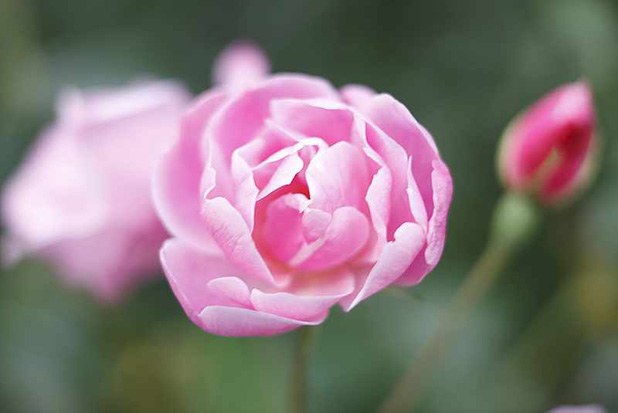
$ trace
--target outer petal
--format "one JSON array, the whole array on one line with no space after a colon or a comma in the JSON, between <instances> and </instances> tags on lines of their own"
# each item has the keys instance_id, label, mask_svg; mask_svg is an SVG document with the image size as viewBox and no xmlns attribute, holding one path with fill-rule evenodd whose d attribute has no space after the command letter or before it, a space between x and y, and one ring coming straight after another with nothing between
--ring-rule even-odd
<instances>
[{"instance_id":1,"label":"outer petal","mask_svg":"<svg viewBox=\"0 0 618 413\"><path fill-rule=\"evenodd\" d=\"M343 302L343 306L346 311L350 310L363 300L395 282L410 265L421 250L425 243L425 235L422 229L418 224L410 223L404 223L395 233L395 240L386 245L379 259L366 278L360 290L352 300L352 296Z\"/></svg>"},{"instance_id":2,"label":"outer petal","mask_svg":"<svg viewBox=\"0 0 618 413\"><path fill-rule=\"evenodd\" d=\"M448 212L452 198L453 192L452 178L445 164L440 161L435 161L432 176L432 186L434 190L433 198L434 210L428 224L427 235L427 243L423 253L418 256L413 263L401 277L396 282L401 285L412 285L417 284L438 264L444 248L446 235Z\"/></svg>"},{"instance_id":3,"label":"outer petal","mask_svg":"<svg viewBox=\"0 0 618 413\"><path fill-rule=\"evenodd\" d=\"M317 325L322 323L327 315L310 321L301 321L249 309L220 306L210 306L205 308L199 316L202 325L205 330L211 333L224 336L266 336L280 334L293 330L299 327L311 325Z\"/></svg>"},{"instance_id":4,"label":"outer petal","mask_svg":"<svg viewBox=\"0 0 618 413\"><path fill-rule=\"evenodd\" d=\"M427 212L433 211L431 181L432 162L440 158L435 144L429 133L413 117L406 107L389 95L383 94L375 96L367 105L366 112L367 117L391 138L395 140L408 154L414 157L413 174L425 203L425 208Z\"/></svg>"},{"instance_id":5,"label":"outer petal","mask_svg":"<svg viewBox=\"0 0 618 413\"><path fill-rule=\"evenodd\" d=\"M359 132L361 135L360 139L364 146L364 150L370 155L373 160L384 168L388 168L391 180L388 221L386 221L387 225L387 236L390 241L394 234L395 230L405 222L409 222L413 220L413 216L410 208L409 199L405 189L409 187L408 180L408 156L403 148L374 125L370 124L363 124Z\"/></svg>"},{"instance_id":6,"label":"outer petal","mask_svg":"<svg viewBox=\"0 0 618 413\"><path fill-rule=\"evenodd\" d=\"M218 92L207 94L196 103L182 121L182 134L180 138L170 150L164 154L154 174L153 195L155 206L160 217L167 228L173 235L180 237L196 245L212 245L212 238L200 214L200 189L203 166L199 148L201 134L204 126L208 120L226 99L225 94Z\"/></svg>"},{"instance_id":7,"label":"outer petal","mask_svg":"<svg viewBox=\"0 0 618 413\"><path fill-rule=\"evenodd\" d=\"M166 242L161 250L161 260L165 274L173 291L189 318L200 327L205 328L199 314L208 305L234 305L234 303L224 297L216 290L210 288L209 282L218 278L242 275L242 272L223 256L210 253L205 253L194 248L178 239L171 239Z\"/></svg>"},{"instance_id":8,"label":"outer petal","mask_svg":"<svg viewBox=\"0 0 618 413\"><path fill-rule=\"evenodd\" d=\"M257 289L253 289L251 297L254 307L258 310L293 319L308 321L319 319L325 316L330 308L334 305L341 299L351 293L354 288L353 278L343 270L342 274L328 274L324 277L336 278L334 283L331 279L326 281L326 286L317 285L312 288L310 295L302 295L286 292L266 293Z\"/></svg>"},{"instance_id":9,"label":"outer petal","mask_svg":"<svg viewBox=\"0 0 618 413\"><path fill-rule=\"evenodd\" d=\"M433 196L434 210L429 222L428 237L428 247L425 253L425 258L431 269L436 265L439 260L443 250L445 241L448 212L452 198L453 192L452 178L448 169L444 163L439 161L434 161L433 165L432 180L432 186L434 190Z\"/></svg>"},{"instance_id":10,"label":"outer petal","mask_svg":"<svg viewBox=\"0 0 618 413\"><path fill-rule=\"evenodd\" d=\"M313 272L309 273L296 273L294 282L287 292L276 293L265 293L259 290L254 290L252 297L255 308L281 316L302 320L313 320L320 317L339 300L353 292L355 285L354 274L345 268L340 268L335 271L328 271L320 273Z\"/></svg>"}]
</instances>

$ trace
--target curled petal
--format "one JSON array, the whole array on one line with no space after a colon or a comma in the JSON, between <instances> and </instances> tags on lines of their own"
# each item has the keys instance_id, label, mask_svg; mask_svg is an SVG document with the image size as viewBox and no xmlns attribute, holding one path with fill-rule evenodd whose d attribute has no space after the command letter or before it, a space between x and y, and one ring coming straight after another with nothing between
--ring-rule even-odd
<instances>
[{"instance_id":1,"label":"curled petal","mask_svg":"<svg viewBox=\"0 0 618 413\"><path fill-rule=\"evenodd\" d=\"M268 181L260 191L258 196L258 200L266 197L278 189L291 183L296 175L303 169L304 163L300 156L297 154L293 154L279 161L277 163L273 172Z\"/></svg>"},{"instance_id":2,"label":"curled petal","mask_svg":"<svg viewBox=\"0 0 618 413\"><path fill-rule=\"evenodd\" d=\"M452 198L453 192L452 178L446 165L442 162L434 160L432 176L432 184L434 191L433 201L434 205L434 210L429 222L428 239L428 246L425 257L431 268L435 267L443 251L447 224L448 212Z\"/></svg>"},{"instance_id":3,"label":"curled petal","mask_svg":"<svg viewBox=\"0 0 618 413\"><path fill-rule=\"evenodd\" d=\"M434 189L434 194L433 198L434 210L428 224L427 235L427 243L424 252L418 256L414 262L401 278L397 279L397 283L401 285L409 285L418 284L423 278L428 273L436 266L442 254L445 244L448 213L453 193L452 179L448 169L444 163L440 161L435 161L432 176L432 186Z\"/></svg>"},{"instance_id":4,"label":"curled petal","mask_svg":"<svg viewBox=\"0 0 618 413\"><path fill-rule=\"evenodd\" d=\"M290 259L290 264L299 269L317 271L332 267L346 262L358 254L367 243L369 236L369 223L366 217L353 207L342 207L334 211L330 224L326 230L323 237L309 244L304 245L295 256Z\"/></svg>"},{"instance_id":5,"label":"curled petal","mask_svg":"<svg viewBox=\"0 0 618 413\"><path fill-rule=\"evenodd\" d=\"M229 260L249 276L261 280L270 284L275 283L272 274L257 249L247 225L240 213L224 198L218 197L213 199L204 199L202 206L202 217L213 238Z\"/></svg>"},{"instance_id":6,"label":"curled petal","mask_svg":"<svg viewBox=\"0 0 618 413\"><path fill-rule=\"evenodd\" d=\"M321 324L327 315L327 314L313 320L307 321L302 321L248 309L220 306L208 306L200 313L199 318L204 329L210 333L225 336L267 336L285 333L303 326L308 326Z\"/></svg>"},{"instance_id":7,"label":"curled petal","mask_svg":"<svg viewBox=\"0 0 618 413\"><path fill-rule=\"evenodd\" d=\"M425 209L429 212L433 210L431 180L432 162L439 158L438 150L430 134L419 124L406 107L389 95L383 94L375 96L366 106L366 116L389 137L402 147L407 155L414 156L413 174L425 204Z\"/></svg>"},{"instance_id":8,"label":"curled petal","mask_svg":"<svg viewBox=\"0 0 618 413\"><path fill-rule=\"evenodd\" d=\"M408 198L410 210L415 221L417 223L426 231L427 229L427 213L422 197L415 179L412 172L412 157L409 156L407 172L407 186L406 191ZM435 196L435 186L434 189L434 198Z\"/></svg>"},{"instance_id":9,"label":"curled petal","mask_svg":"<svg viewBox=\"0 0 618 413\"><path fill-rule=\"evenodd\" d=\"M425 243L425 234L421 227L417 224L411 223L404 223L395 233L395 240L386 244L380 257L375 265L368 274L358 293L342 303L345 310L349 311L361 301L381 290L396 281L409 266L420 252Z\"/></svg>"},{"instance_id":10,"label":"curled petal","mask_svg":"<svg viewBox=\"0 0 618 413\"><path fill-rule=\"evenodd\" d=\"M325 317L329 309L343 297L351 293L353 289L353 284L350 284L348 288L336 294L328 295L313 295L303 296L285 292L269 293L265 293L257 289L252 290L251 299L256 310L267 312L273 314L298 320L308 321Z\"/></svg>"},{"instance_id":11,"label":"curled petal","mask_svg":"<svg viewBox=\"0 0 618 413\"><path fill-rule=\"evenodd\" d=\"M223 297L229 298L229 299L243 307L252 308L250 296L251 294L249 289L245 282L237 277L222 277L211 280L208 284L208 286L213 293Z\"/></svg>"},{"instance_id":12,"label":"curled petal","mask_svg":"<svg viewBox=\"0 0 618 413\"><path fill-rule=\"evenodd\" d=\"M366 210L364 199L370 180L366 158L362 151L346 142L340 142L327 149L318 152L309 165L306 172L306 178L309 189L311 201L311 207L323 210L329 213L342 206L351 206L362 211ZM354 185L349 184L354 181Z\"/></svg>"},{"instance_id":13,"label":"curled petal","mask_svg":"<svg viewBox=\"0 0 618 413\"><path fill-rule=\"evenodd\" d=\"M266 220L261 232L261 239L273 256L281 261L286 262L294 256L304 243L302 220L302 213L307 207L309 201L303 194L287 194L277 199L270 204L266 213Z\"/></svg>"}]
</instances>

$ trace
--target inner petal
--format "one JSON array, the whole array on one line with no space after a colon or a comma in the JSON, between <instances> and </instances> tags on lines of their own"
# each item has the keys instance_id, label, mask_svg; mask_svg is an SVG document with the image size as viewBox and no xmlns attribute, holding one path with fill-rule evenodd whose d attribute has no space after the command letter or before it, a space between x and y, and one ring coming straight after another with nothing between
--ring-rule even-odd
<instances>
[{"instance_id":1,"label":"inner petal","mask_svg":"<svg viewBox=\"0 0 618 413\"><path fill-rule=\"evenodd\" d=\"M369 240L370 228L368 219L360 212L352 207L343 207L336 210L323 236L310 243L304 243L295 256L290 260L290 264L296 268L308 271L314 271L323 270L343 264L359 253Z\"/></svg>"},{"instance_id":2,"label":"inner petal","mask_svg":"<svg viewBox=\"0 0 618 413\"><path fill-rule=\"evenodd\" d=\"M318 152L309 165L306 172L306 179L311 198L311 207L331 213L336 209L343 206L351 206L361 211L366 212L365 196L370 183L367 160L362 151L351 144L346 142L340 142L327 149Z\"/></svg>"},{"instance_id":3,"label":"inner petal","mask_svg":"<svg viewBox=\"0 0 618 413\"><path fill-rule=\"evenodd\" d=\"M274 120L285 127L298 132L308 137L319 137L331 145L337 142L346 141L350 140L354 116L352 111L340 103L331 101L321 100L278 99L271 102L271 112Z\"/></svg>"}]
</instances>

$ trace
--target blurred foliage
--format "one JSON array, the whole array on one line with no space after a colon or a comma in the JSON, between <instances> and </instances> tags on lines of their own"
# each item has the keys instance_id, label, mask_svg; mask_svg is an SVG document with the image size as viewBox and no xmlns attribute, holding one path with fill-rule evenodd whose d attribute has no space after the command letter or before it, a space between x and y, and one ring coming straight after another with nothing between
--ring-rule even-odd
<instances>
[{"instance_id":1,"label":"blurred foliage","mask_svg":"<svg viewBox=\"0 0 618 413\"><path fill-rule=\"evenodd\" d=\"M98 1L0 0L0 181L7 179L38 130L53 117L53 96L65 86L117 85L145 75L182 79L196 94L210 86L210 67L216 53L235 38L253 38L269 53L276 71L299 71L327 77L336 85L362 83L397 96L431 130L456 182L446 251L439 267L418 287L400 295L381 293L347 315L336 309L320 329L310 371L310 411L315 412L374 412L430 331L485 242L489 216L501 190L494 175L494 152L503 128L518 111L557 85L585 76L593 84L603 145L602 163L595 185L571 206L545 215L543 228L477 310L432 380L419 412L540 412L562 403L597 403L618 412L618 213L618 150L614 139L618 131L618 2L606 0L479 0L391 1L339 0L218 1L114 0ZM231 339L205 335L187 320L163 279L139 290L130 300L115 308L104 308L82 293L67 289L41 263L27 262L0 274L0 412L60 412L285 412L292 335L261 339Z\"/></svg>"}]
</instances>

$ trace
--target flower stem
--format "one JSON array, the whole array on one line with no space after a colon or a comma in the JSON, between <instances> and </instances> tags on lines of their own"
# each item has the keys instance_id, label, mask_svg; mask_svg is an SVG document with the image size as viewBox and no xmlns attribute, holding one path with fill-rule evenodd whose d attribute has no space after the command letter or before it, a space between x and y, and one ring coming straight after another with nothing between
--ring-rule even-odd
<instances>
[{"instance_id":1,"label":"flower stem","mask_svg":"<svg viewBox=\"0 0 618 413\"><path fill-rule=\"evenodd\" d=\"M537 220L535 207L527 199L515 194L506 193L498 203L494 213L489 241L484 250L455 296L452 303L437 328L417 354L416 360L396 385L380 410L381 413L406 412L412 411L415 404L422 395L425 386L430 380L431 373L441 361L470 312L488 291L516 249L527 240L536 226Z\"/></svg>"},{"instance_id":2,"label":"flower stem","mask_svg":"<svg viewBox=\"0 0 618 413\"><path fill-rule=\"evenodd\" d=\"M309 363L316 327L303 327L296 332L294 347L292 373L291 396L290 400L291 406L290 411L296 413L305 413L307 410L308 377Z\"/></svg>"}]
</instances>

